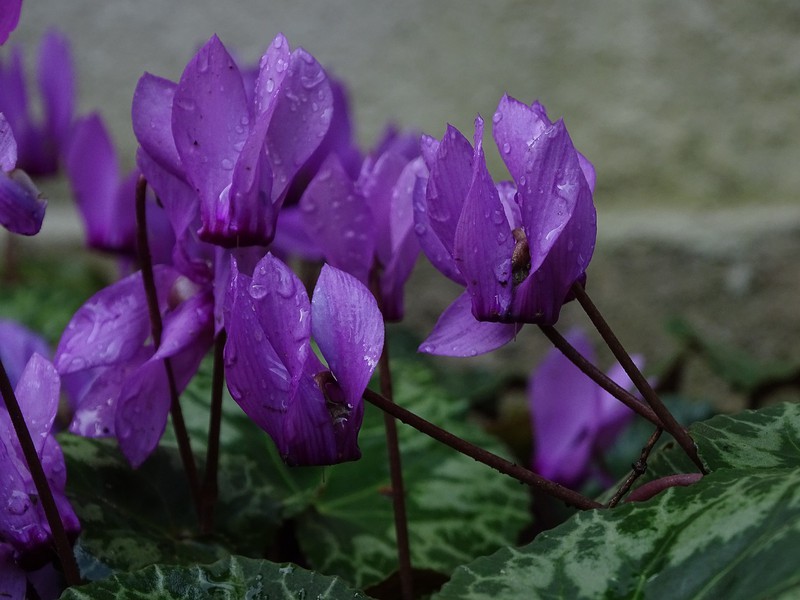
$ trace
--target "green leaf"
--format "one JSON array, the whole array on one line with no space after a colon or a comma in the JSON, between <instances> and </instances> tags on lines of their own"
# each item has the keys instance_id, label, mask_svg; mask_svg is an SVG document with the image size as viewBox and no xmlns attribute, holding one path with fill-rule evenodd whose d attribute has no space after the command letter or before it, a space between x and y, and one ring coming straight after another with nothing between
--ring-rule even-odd
<instances>
[{"instance_id":1,"label":"green leaf","mask_svg":"<svg viewBox=\"0 0 800 600\"><path fill-rule=\"evenodd\" d=\"M795 557L800 535L800 405L786 404L759 411L748 411L732 417L718 416L690 428L702 458L713 472L692 486L667 490L646 503L623 505L615 509L582 512L557 528L539 535L530 545L520 549L508 548L459 568L435 598L440 600L490 598L755 598L796 597L800 592L800 577ZM678 448L670 443L654 457L647 475L651 478L693 470Z\"/></svg>"},{"instance_id":2,"label":"green leaf","mask_svg":"<svg viewBox=\"0 0 800 600\"><path fill-rule=\"evenodd\" d=\"M77 553L84 578L95 579L105 577L113 572L135 569L155 563L172 563L185 564L214 561L233 552L261 556L277 527L277 505L264 482L260 466L243 456L225 457L220 470L220 504L217 511L217 527L213 536L198 535L198 523L179 456L174 449L161 448L137 470L132 470L112 441L88 439L61 433L59 440L65 455L69 475L67 492L84 528L77 544Z\"/></svg>"},{"instance_id":3,"label":"green leaf","mask_svg":"<svg viewBox=\"0 0 800 600\"><path fill-rule=\"evenodd\" d=\"M262 560L232 556L206 566L172 566L154 565L136 572L120 574L105 580L66 590L60 597L64 600L106 600L142 598L166 600L215 598L224 599L246 599L295 600L307 599L328 600L344 600L367 599L363 594L349 589L335 577L327 577L289 564L281 565Z\"/></svg>"}]
</instances>

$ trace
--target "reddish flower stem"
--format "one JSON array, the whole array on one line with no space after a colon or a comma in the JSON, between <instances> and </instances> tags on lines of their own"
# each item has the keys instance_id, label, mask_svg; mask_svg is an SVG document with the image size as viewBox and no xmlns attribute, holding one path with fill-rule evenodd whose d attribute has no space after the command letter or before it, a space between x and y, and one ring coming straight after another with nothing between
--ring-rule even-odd
<instances>
[{"instance_id":1,"label":"reddish flower stem","mask_svg":"<svg viewBox=\"0 0 800 600\"><path fill-rule=\"evenodd\" d=\"M571 290L601 336L625 371L663 425L664 429L672 435L687 455L703 474L707 472L697 452L696 445L686 430L677 421L660 399L641 372L636 366L612 330L590 298L582 285L577 283L572 286Z\"/></svg>"},{"instance_id":2,"label":"reddish flower stem","mask_svg":"<svg viewBox=\"0 0 800 600\"><path fill-rule=\"evenodd\" d=\"M0 388L6 407L35 486L52 535L53 543L68 586L81 585L81 580L79 570L73 551L53 496L52 492L13 389L3 364L0 359Z\"/></svg>"},{"instance_id":3,"label":"reddish flower stem","mask_svg":"<svg viewBox=\"0 0 800 600\"><path fill-rule=\"evenodd\" d=\"M147 180L141 175L136 184L136 206L137 242L143 282L148 305L153 340L156 350L160 345L163 328L154 278L152 261L148 239L146 215L146 192ZM170 360L166 357L163 361L168 381L171 400L170 413L182 463L189 482L190 491L199 519L202 514L201 507L199 478L179 400L178 390Z\"/></svg>"},{"instance_id":4,"label":"reddish flower stem","mask_svg":"<svg viewBox=\"0 0 800 600\"><path fill-rule=\"evenodd\" d=\"M201 504L202 508L201 529L204 533L209 533L213 530L214 510L218 497L218 470L224 375L223 355L226 339L226 332L223 328L218 334L215 340L210 412L207 454L203 485L201 492Z\"/></svg>"},{"instance_id":5,"label":"reddish flower stem","mask_svg":"<svg viewBox=\"0 0 800 600\"><path fill-rule=\"evenodd\" d=\"M632 492L624 502L637 502L646 501L665 490L671 487L688 486L694 484L704 476L699 473L690 473L686 474L677 474L664 477L646 483Z\"/></svg>"},{"instance_id":6,"label":"reddish flower stem","mask_svg":"<svg viewBox=\"0 0 800 600\"><path fill-rule=\"evenodd\" d=\"M643 448L637 461L632 464L632 471L609 502L607 507L612 508L617 505L620 501L628 492L636 480L646 472L647 468L647 460L652 450L663 432L662 428L658 427L652 434Z\"/></svg>"},{"instance_id":7,"label":"reddish flower stem","mask_svg":"<svg viewBox=\"0 0 800 600\"><path fill-rule=\"evenodd\" d=\"M368 388L363 395L366 400L406 424L465 455L521 482L531 486L570 505L582 510L603 508L603 505L574 491L539 475L458 437L394 403Z\"/></svg>"}]
</instances>

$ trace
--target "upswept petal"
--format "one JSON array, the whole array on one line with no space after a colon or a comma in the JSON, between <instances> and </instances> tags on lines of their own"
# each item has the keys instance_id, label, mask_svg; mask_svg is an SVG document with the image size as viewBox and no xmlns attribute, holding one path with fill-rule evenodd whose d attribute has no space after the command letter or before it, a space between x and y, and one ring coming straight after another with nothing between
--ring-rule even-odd
<instances>
[{"instance_id":1,"label":"upswept petal","mask_svg":"<svg viewBox=\"0 0 800 600\"><path fill-rule=\"evenodd\" d=\"M364 197L356 191L354 184L335 154L331 154L325 161L317 174L309 184L300 201L300 208L309 233L324 254L328 263L353 275L363 283L367 283L374 256L375 238L373 231L373 220Z\"/></svg>"},{"instance_id":2,"label":"upswept petal","mask_svg":"<svg viewBox=\"0 0 800 600\"><path fill-rule=\"evenodd\" d=\"M17 160L17 144L10 126L4 114L0 111L0 171L8 172L15 168Z\"/></svg>"},{"instance_id":3,"label":"upswept petal","mask_svg":"<svg viewBox=\"0 0 800 600\"><path fill-rule=\"evenodd\" d=\"M88 244L94 248L119 251L129 249L135 246L135 205L117 202L120 179L117 157L112 142L99 114L93 113L77 121L66 158L66 167L73 193L87 229Z\"/></svg>"},{"instance_id":4,"label":"upswept petal","mask_svg":"<svg viewBox=\"0 0 800 600\"><path fill-rule=\"evenodd\" d=\"M530 377L528 391L534 435L534 469L543 476L567 485L575 485L584 476L590 460L597 426L598 411L596 403L597 385L586 376L557 350L552 349ZM565 337L589 361L594 362L594 354L590 341L583 334L572 332Z\"/></svg>"},{"instance_id":5,"label":"upswept petal","mask_svg":"<svg viewBox=\"0 0 800 600\"><path fill-rule=\"evenodd\" d=\"M0 45L6 41L10 33L17 27L19 20L21 10L22 0L2 0L0 3ZM13 594L11 597L15 597Z\"/></svg>"},{"instance_id":6,"label":"upswept petal","mask_svg":"<svg viewBox=\"0 0 800 600\"><path fill-rule=\"evenodd\" d=\"M129 359L139 352L150 334L150 323L141 272L137 272L94 294L74 315L61 337L54 360L58 372L62 375L99 366L115 364ZM165 266L156 266L154 273L156 287L159 292L159 301L162 313L168 300L165 290L170 290L178 275L175 270Z\"/></svg>"},{"instance_id":7,"label":"upswept petal","mask_svg":"<svg viewBox=\"0 0 800 600\"><path fill-rule=\"evenodd\" d=\"M577 154L561 119L537 138L529 150L527 166L524 177L518 181L520 197L521 215L531 254L531 272L537 271L572 218L577 206L581 218L575 223L575 234L592 240L592 248L595 233L589 218L594 209L588 210L584 202L591 202L591 193L578 161ZM579 244L581 239L572 241Z\"/></svg>"},{"instance_id":8,"label":"upswept petal","mask_svg":"<svg viewBox=\"0 0 800 600\"><path fill-rule=\"evenodd\" d=\"M474 153L471 143L454 126L448 125L447 130L437 150L435 159L430 169L427 191L427 213L430 226L436 234L446 250L452 255L455 244L456 231L462 209L472 182Z\"/></svg>"},{"instance_id":9,"label":"upswept petal","mask_svg":"<svg viewBox=\"0 0 800 600\"><path fill-rule=\"evenodd\" d=\"M465 280L458 269L452 255L452 247L446 248L432 227L428 210L427 183L425 193L415 194L413 198L414 218L414 231L422 250L434 267L451 280L461 285L466 285Z\"/></svg>"},{"instance_id":10,"label":"upswept petal","mask_svg":"<svg viewBox=\"0 0 800 600\"><path fill-rule=\"evenodd\" d=\"M213 341L214 303L213 291L209 288L198 292L179 304L177 308L164 316L163 330L161 344L153 356L154 361L174 356L190 347L204 347L208 349Z\"/></svg>"},{"instance_id":11,"label":"upswept petal","mask_svg":"<svg viewBox=\"0 0 800 600\"><path fill-rule=\"evenodd\" d=\"M33 354L22 373L15 389L15 393L35 447L37 452L41 456L45 441L50 434L58 407L60 388L60 379L58 374L50 361L38 354Z\"/></svg>"},{"instance_id":12,"label":"upswept petal","mask_svg":"<svg viewBox=\"0 0 800 600\"><path fill-rule=\"evenodd\" d=\"M432 169L440 143L437 139L427 134L423 134L420 139L420 151L426 166L429 171Z\"/></svg>"},{"instance_id":13,"label":"upswept petal","mask_svg":"<svg viewBox=\"0 0 800 600\"><path fill-rule=\"evenodd\" d=\"M174 82L145 72L138 82L133 97L131 114L134 133L142 149L163 168L176 178L185 179L185 173L176 147L172 129L172 114L174 98L178 85Z\"/></svg>"},{"instance_id":14,"label":"upswept petal","mask_svg":"<svg viewBox=\"0 0 800 600\"><path fill-rule=\"evenodd\" d=\"M500 101L493 117L493 136L501 156L514 180L518 182L526 175L527 157L528 150L542 133L552 125L543 106L538 101L529 106L505 94Z\"/></svg>"},{"instance_id":15,"label":"upswept petal","mask_svg":"<svg viewBox=\"0 0 800 600\"><path fill-rule=\"evenodd\" d=\"M41 43L38 66L38 81L41 92L45 118L45 130L50 138L54 141L59 152L66 151L75 110L75 73L71 58L70 44L66 37L51 28L45 35Z\"/></svg>"},{"instance_id":16,"label":"upswept petal","mask_svg":"<svg viewBox=\"0 0 800 600\"><path fill-rule=\"evenodd\" d=\"M16 169L8 173L0 172L0 224L13 233L24 235L35 235L40 231L44 217L47 203L41 199L39 191L24 171Z\"/></svg>"},{"instance_id":17,"label":"upswept petal","mask_svg":"<svg viewBox=\"0 0 800 600\"><path fill-rule=\"evenodd\" d=\"M467 193L455 235L453 256L466 280L467 289L472 299L472 312L478 320L501 321L505 319L511 302L513 285L511 260L514 249L514 240L494 183L486 167L481 141L484 121L478 117L475 124L475 153L470 187Z\"/></svg>"},{"instance_id":18,"label":"upswept petal","mask_svg":"<svg viewBox=\"0 0 800 600\"><path fill-rule=\"evenodd\" d=\"M315 58L301 48L297 48L291 54L285 75L274 98L266 141L266 148L274 176L272 191L273 204L280 206L294 176L321 143L330 126L333 110L333 96L327 75ZM272 47L279 41L277 37Z\"/></svg>"},{"instance_id":19,"label":"upswept petal","mask_svg":"<svg viewBox=\"0 0 800 600\"><path fill-rule=\"evenodd\" d=\"M213 36L197 53L187 65L182 75L173 99L172 130L177 150L185 169L187 178L199 195L202 224L204 229L227 219L230 208L226 199L220 199L221 194L231 183L232 171L247 137L250 116L242 78L235 63L217 37Z\"/></svg>"},{"instance_id":20,"label":"upswept petal","mask_svg":"<svg viewBox=\"0 0 800 600\"><path fill-rule=\"evenodd\" d=\"M498 348L513 340L522 325L490 322L476 320L472 313L472 302L468 292L464 292L445 310L439 318L432 332L419 348L419 352L436 355L460 357L470 357L489 352Z\"/></svg>"},{"instance_id":21,"label":"upswept petal","mask_svg":"<svg viewBox=\"0 0 800 600\"><path fill-rule=\"evenodd\" d=\"M413 217L410 209L406 215L394 213L392 200L394 188L403 170L408 163L408 159L401 155L393 152L388 152L383 154L373 163L369 166L365 163L366 169L360 174L357 184L357 188L365 198L367 206L372 216L372 229L376 254L379 262L384 265L388 263L392 254L392 222L398 219L404 219L403 223L410 223Z\"/></svg>"},{"instance_id":22,"label":"upswept petal","mask_svg":"<svg viewBox=\"0 0 800 600\"><path fill-rule=\"evenodd\" d=\"M329 265L324 265L314 291L311 309L312 332L321 352L344 392L347 402L355 407L359 402L382 353L384 340L384 327L382 315L372 294L354 277Z\"/></svg>"},{"instance_id":23,"label":"upswept petal","mask_svg":"<svg viewBox=\"0 0 800 600\"><path fill-rule=\"evenodd\" d=\"M0 357L12 386L16 386L22 373L30 359L36 353L48 358L52 354L46 341L42 337L16 322L11 320L0 319L0 339L2 343L0 347Z\"/></svg>"}]
</instances>

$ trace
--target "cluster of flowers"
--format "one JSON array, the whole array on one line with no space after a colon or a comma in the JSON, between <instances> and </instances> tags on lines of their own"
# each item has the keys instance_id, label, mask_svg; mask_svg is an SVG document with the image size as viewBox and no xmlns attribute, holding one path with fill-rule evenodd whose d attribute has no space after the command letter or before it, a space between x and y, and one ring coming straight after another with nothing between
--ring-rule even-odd
<instances>
[{"instance_id":1,"label":"cluster of flowers","mask_svg":"<svg viewBox=\"0 0 800 600\"><path fill-rule=\"evenodd\" d=\"M86 226L88 245L126 257L130 273L91 298L77 311L61 337L52 365L41 353L20 352L29 361L16 386L70 533L79 526L63 495L65 476L60 449L50 433L61 381L71 399L71 432L89 437L114 437L132 466L139 466L155 449L165 429L172 396L165 364L169 360L178 391L186 387L215 339L225 331L224 368L229 392L247 415L270 435L289 465L329 464L359 458L357 438L363 414L362 396L383 351L384 322L403 319L403 289L421 250L438 270L466 289L444 312L420 352L468 357L495 349L512 340L524 323L555 324L575 282L582 283L595 245L594 168L574 147L562 120L553 123L540 103L528 105L504 95L492 119L492 134L512 180L495 182L488 172L483 147L484 121L476 118L473 143L451 126L440 139L389 130L366 156L354 144L345 90L310 54L277 35L254 70L240 68L217 37L212 37L191 59L177 83L146 73L137 84L132 107L133 130L139 143L136 171L122 178L111 141L98 115L73 119L74 90L63 39L50 33L43 44L39 72L46 117L43 127L35 125L28 114L19 53L0 72L0 222L12 232L31 235L40 229L45 207L25 172L42 175L63 162ZM537 453L536 466L543 474L574 485L585 476L590 453L629 418L598 396L591 412L559 399L596 395L550 359L533 379L536 399L534 427L541 447L553 453ZM31 478L8 432L2 438L0 462L17 479L2 479L0 533L0 563L14 565L48 535L40 510L15 512L14 498L30 498ZM148 182L147 221L163 335L156 345L141 271L133 271L136 259L135 181L142 175ZM293 257L325 261L312 296L284 261ZM3 12L0 41L17 22ZM562 417L568 406L570 414L589 414L585 420ZM31 527L19 525L14 514L24 514Z\"/></svg>"}]
</instances>

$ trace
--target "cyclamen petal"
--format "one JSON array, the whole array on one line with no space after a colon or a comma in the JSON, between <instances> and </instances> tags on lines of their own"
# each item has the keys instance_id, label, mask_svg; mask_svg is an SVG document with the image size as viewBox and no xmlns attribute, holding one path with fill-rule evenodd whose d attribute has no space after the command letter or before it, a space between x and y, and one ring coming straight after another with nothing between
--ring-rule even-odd
<instances>
[{"instance_id":1,"label":"cyclamen petal","mask_svg":"<svg viewBox=\"0 0 800 600\"><path fill-rule=\"evenodd\" d=\"M10 126L4 114L0 111L0 170L7 173L16 167L17 157L17 144Z\"/></svg>"},{"instance_id":2,"label":"cyclamen petal","mask_svg":"<svg viewBox=\"0 0 800 600\"><path fill-rule=\"evenodd\" d=\"M52 354L45 339L15 321L0 319L0 339L2 343L0 347L0 357L12 386L16 386L23 372L31 357L36 353L47 358Z\"/></svg>"},{"instance_id":3,"label":"cyclamen petal","mask_svg":"<svg viewBox=\"0 0 800 600\"><path fill-rule=\"evenodd\" d=\"M0 0L0 45L6 41L10 33L17 27L19 20L21 10L22 0ZM16 597L12 595L11 597Z\"/></svg>"},{"instance_id":4,"label":"cyclamen petal","mask_svg":"<svg viewBox=\"0 0 800 600\"><path fill-rule=\"evenodd\" d=\"M24 235L35 235L40 231L44 217L47 203L41 197L37 188L26 174L20 170L14 170L9 173L0 172L0 224L13 233Z\"/></svg>"},{"instance_id":5,"label":"cyclamen petal","mask_svg":"<svg viewBox=\"0 0 800 600\"><path fill-rule=\"evenodd\" d=\"M384 337L383 317L372 294L352 276L328 265L324 265L315 288L312 301L312 333L331 370L345 394L348 403L354 406L361 402L362 395L376 367L383 349Z\"/></svg>"},{"instance_id":6,"label":"cyclamen petal","mask_svg":"<svg viewBox=\"0 0 800 600\"><path fill-rule=\"evenodd\" d=\"M178 84L146 72L138 81L133 97L131 114L134 133L142 149L163 168L175 177L182 180L186 177L172 132L172 117L173 103Z\"/></svg>"},{"instance_id":7,"label":"cyclamen petal","mask_svg":"<svg viewBox=\"0 0 800 600\"><path fill-rule=\"evenodd\" d=\"M514 180L518 181L526 175L527 159L527 151L544 131L552 125L543 106L538 101L529 106L505 94L500 101L493 117L493 135L501 156Z\"/></svg>"},{"instance_id":8,"label":"cyclamen petal","mask_svg":"<svg viewBox=\"0 0 800 600\"><path fill-rule=\"evenodd\" d=\"M38 83L41 90L45 117L45 129L49 137L56 142L58 148L63 149L67 147L75 109L75 74L71 58L70 44L66 37L52 29L47 32L42 40L38 64Z\"/></svg>"}]
</instances>

